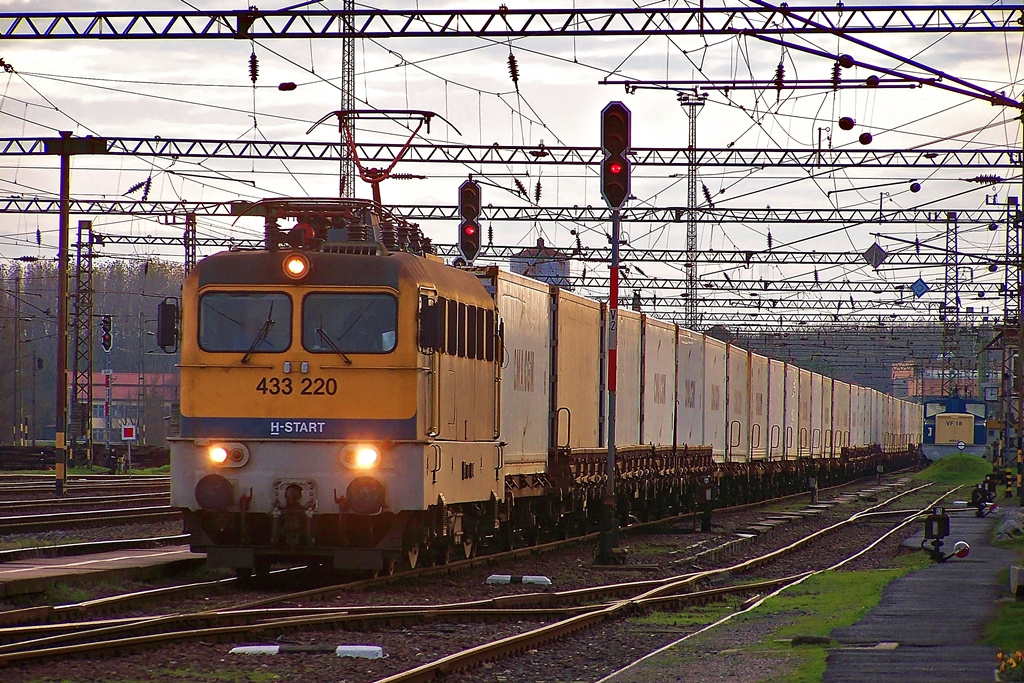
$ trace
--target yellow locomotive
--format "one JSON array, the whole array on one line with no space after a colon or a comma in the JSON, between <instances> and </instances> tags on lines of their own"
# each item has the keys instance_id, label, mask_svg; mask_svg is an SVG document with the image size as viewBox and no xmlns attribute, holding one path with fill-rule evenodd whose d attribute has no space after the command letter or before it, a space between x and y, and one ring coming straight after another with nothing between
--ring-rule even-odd
<instances>
[{"instance_id":1,"label":"yellow locomotive","mask_svg":"<svg viewBox=\"0 0 1024 683\"><path fill-rule=\"evenodd\" d=\"M236 568L242 575L266 570L272 562L322 563L336 568L385 571L474 554L482 542L505 547L594 528L604 491L606 306L550 285L492 267L461 269L444 265L416 229L360 200L273 200L244 208L246 213L264 215L266 249L217 253L199 262L185 280L182 297L180 433L171 439L171 503L183 510L193 549L207 553L209 564ZM630 311L620 312L617 506L622 520L694 509L712 476L724 502L741 502L803 490L810 475L822 484L875 472L876 464L912 462L921 431L920 406L822 376Z\"/></svg>"},{"instance_id":2,"label":"yellow locomotive","mask_svg":"<svg viewBox=\"0 0 1024 683\"><path fill-rule=\"evenodd\" d=\"M319 560L340 568L387 569L399 564L416 565L422 550L448 557L454 548L472 554L476 533L463 527L464 514L451 514L464 504L504 498L496 398L501 352L495 303L475 276L403 250L389 254L383 244L366 238L379 222L369 205L357 202L339 206L310 202L268 206L268 244L284 237L274 224L283 217L299 219L297 248L223 252L202 260L190 273L183 286L180 436L172 440L172 504L184 509L194 548L207 552L210 564L260 570L275 560Z\"/></svg>"}]
</instances>

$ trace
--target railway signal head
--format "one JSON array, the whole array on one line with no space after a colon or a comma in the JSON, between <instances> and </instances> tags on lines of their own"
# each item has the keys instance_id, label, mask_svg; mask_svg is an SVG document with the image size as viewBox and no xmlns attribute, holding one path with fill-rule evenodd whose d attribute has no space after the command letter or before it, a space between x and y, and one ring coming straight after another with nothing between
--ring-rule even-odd
<instances>
[{"instance_id":1,"label":"railway signal head","mask_svg":"<svg viewBox=\"0 0 1024 683\"><path fill-rule=\"evenodd\" d=\"M112 317L109 315L104 315L101 319L101 336L100 338L101 346L104 352L109 353L112 351Z\"/></svg>"},{"instance_id":2,"label":"railway signal head","mask_svg":"<svg viewBox=\"0 0 1024 683\"><path fill-rule=\"evenodd\" d=\"M468 264L472 264L480 251L481 239L480 215L481 211L481 187L475 180L467 180L459 187L459 213L460 219L458 243L460 252Z\"/></svg>"},{"instance_id":3,"label":"railway signal head","mask_svg":"<svg viewBox=\"0 0 1024 683\"><path fill-rule=\"evenodd\" d=\"M612 208L620 208L630 193L630 163L628 156L631 135L630 110L620 102L611 102L602 111L601 139L604 156L601 167L601 195Z\"/></svg>"}]
</instances>

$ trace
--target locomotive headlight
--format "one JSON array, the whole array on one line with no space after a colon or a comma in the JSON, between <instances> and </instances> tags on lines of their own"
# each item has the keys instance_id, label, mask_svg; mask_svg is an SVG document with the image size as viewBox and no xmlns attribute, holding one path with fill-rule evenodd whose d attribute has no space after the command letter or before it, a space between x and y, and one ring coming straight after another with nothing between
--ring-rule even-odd
<instances>
[{"instance_id":1,"label":"locomotive headlight","mask_svg":"<svg viewBox=\"0 0 1024 683\"><path fill-rule=\"evenodd\" d=\"M284 261L283 268L287 277L297 280L302 278L309 272L309 261L303 254L290 254Z\"/></svg>"},{"instance_id":2,"label":"locomotive headlight","mask_svg":"<svg viewBox=\"0 0 1024 683\"><path fill-rule=\"evenodd\" d=\"M357 444L348 446L343 450L342 459L345 465L355 469L370 469L375 467L379 464L381 457L381 453L379 448L370 444Z\"/></svg>"},{"instance_id":3,"label":"locomotive headlight","mask_svg":"<svg viewBox=\"0 0 1024 683\"><path fill-rule=\"evenodd\" d=\"M210 446L208 450L208 456L212 464L224 467L240 467L246 464L249 459L249 452L247 447L241 443L221 443Z\"/></svg>"}]
</instances>

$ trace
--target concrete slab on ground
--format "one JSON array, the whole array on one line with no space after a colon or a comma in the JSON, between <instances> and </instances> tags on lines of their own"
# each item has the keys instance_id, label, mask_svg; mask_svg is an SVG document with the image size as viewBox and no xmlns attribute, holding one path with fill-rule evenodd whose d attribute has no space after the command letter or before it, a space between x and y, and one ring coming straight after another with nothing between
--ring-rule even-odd
<instances>
[{"instance_id":1,"label":"concrete slab on ground","mask_svg":"<svg viewBox=\"0 0 1024 683\"><path fill-rule=\"evenodd\" d=\"M35 558L11 561L0 565L0 597L41 592L57 582L68 584L77 583L87 580L106 580L118 578L150 578L201 565L205 562L205 555L192 553L186 545L150 549L116 551L61 558Z\"/></svg>"}]
</instances>

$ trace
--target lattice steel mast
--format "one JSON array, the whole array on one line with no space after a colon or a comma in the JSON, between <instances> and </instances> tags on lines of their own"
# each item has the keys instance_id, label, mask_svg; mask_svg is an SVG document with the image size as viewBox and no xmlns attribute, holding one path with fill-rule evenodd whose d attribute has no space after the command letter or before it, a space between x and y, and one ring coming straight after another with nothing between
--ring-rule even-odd
<instances>
[{"instance_id":1,"label":"lattice steel mast","mask_svg":"<svg viewBox=\"0 0 1024 683\"><path fill-rule=\"evenodd\" d=\"M685 306L684 319L687 327L694 330L698 329L699 319L697 309L698 274L696 265L697 245L697 228L699 217L697 186L698 182L697 141L697 117L703 106L707 96L706 94L699 95L694 93L679 93L679 100L688 118L687 175L687 199L686 272L687 286L685 290Z\"/></svg>"},{"instance_id":2,"label":"lattice steel mast","mask_svg":"<svg viewBox=\"0 0 1024 683\"><path fill-rule=\"evenodd\" d=\"M76 255L75 285L71 332L73 349L72 366L70 449L72 463L74 459L74 452L80 448L85 451L87 461L91 464L93 387L92 382L93 358L92 347L93 281L93 234L91 221L79 221ZM79 444L78 437L84 437L84 444Z\"/></svg>"}]
</instances>

